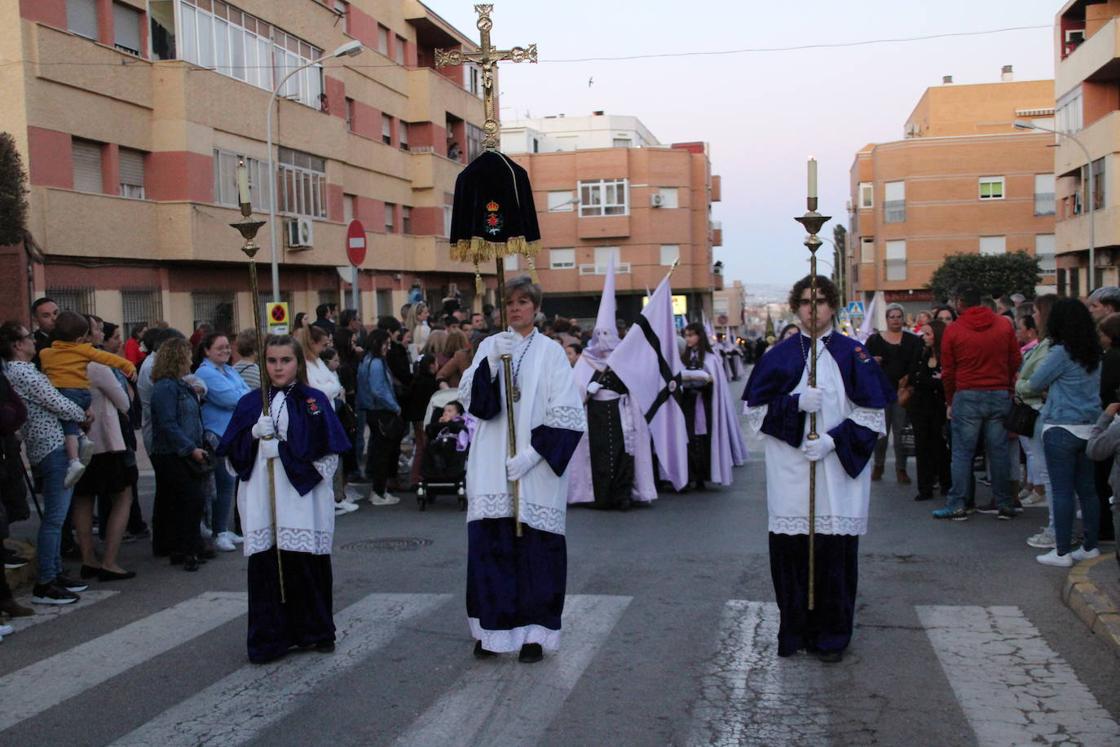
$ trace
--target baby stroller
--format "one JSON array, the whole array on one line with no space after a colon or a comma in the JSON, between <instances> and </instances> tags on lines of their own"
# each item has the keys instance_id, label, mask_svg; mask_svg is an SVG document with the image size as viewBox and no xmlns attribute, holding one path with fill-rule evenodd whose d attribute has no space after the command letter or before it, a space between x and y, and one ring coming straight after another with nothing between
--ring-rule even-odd
<instances>
[{"instance_id":1,"label":"baby stroller","mask_svg":"<svg viewBox=\"0 0 1120 747\"><path fill-rule=\"evenodd\" d=\"M467 459L469 451L458 451L456 438L446 435L442 438L437 437L443 429L438 422L444 407L458 398L458 391L454 389L443 389L436 392L429 401L424 426L429 437L423 456L417 494L418 507L423 512L438 492L453 493L457 494L459 510L465 510L467 504L465 484Z\"/></svg>"}]
</instances>

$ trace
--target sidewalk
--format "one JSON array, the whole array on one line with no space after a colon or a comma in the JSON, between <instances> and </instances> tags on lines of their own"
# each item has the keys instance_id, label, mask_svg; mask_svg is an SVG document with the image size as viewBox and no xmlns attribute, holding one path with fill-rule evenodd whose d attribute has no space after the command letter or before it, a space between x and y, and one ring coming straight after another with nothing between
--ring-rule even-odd
<instances>
[{"instance_id":1,"label":"sidewalk","mask_svg":"<svg viewBox=\"0 0 1120 747\"><path fill-rule=\"evenodd\" d=\"M1062 594L1063 601L1082 619L1092 632L1107 642L1116 656L1120 657L1120 572L1114 552L1107 552L1092 560L1078 564L1069 573Z\"/></svg>"}]
</instances>

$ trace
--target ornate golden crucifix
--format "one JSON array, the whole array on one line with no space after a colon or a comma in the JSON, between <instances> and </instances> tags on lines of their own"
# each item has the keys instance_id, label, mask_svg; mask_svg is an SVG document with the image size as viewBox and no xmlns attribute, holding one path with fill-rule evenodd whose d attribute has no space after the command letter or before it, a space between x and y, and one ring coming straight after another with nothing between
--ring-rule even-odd
<instances>
[{"instance_id":1,"label":"ornate golden crucifix","mask_svg":"<svg viewBox=\"0 0 1120 747\"><path fill-rule=\"evenodd\" d=\"M498 50L491 45L490 36L493 22L490 16L493 10L493 4L476 4L474 8L479 17L477 23L480 34L479 52L464 52L458 49L442 50L435 50L436 68L461 65L465 61L477 63L482 68L483 101L486 120L483 127L484 134L482 144L488 150L498 150L499 132L498 114L495 109L494 90L494 71L497 63L504 61L537 63L538 59L537 44L531 44L527 47L514 47L509 50Z\"/></svg>"}]
</instances>

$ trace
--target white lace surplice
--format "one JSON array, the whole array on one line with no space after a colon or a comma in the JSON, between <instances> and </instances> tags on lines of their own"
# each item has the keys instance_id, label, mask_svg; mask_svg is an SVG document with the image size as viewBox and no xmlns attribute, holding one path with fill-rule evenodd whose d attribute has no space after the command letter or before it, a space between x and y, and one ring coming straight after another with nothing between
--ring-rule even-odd
<instances>
[{"instance_id":1,"label":"white lace surplice","mask_svg":"<svg viewBox=\"0 0 1120 747\"><path fill-rule=\"evenodd\" d=\"M765 457L770 532L781 534L808 534L808 484L809 462L801 451L764 433ZM867 532L871 465L870 460L855 480L848 476L834 450L817 464L815 531L824 534L861 535ZM825 433L849 418L857 423L881 434L885 433L885 419L883 410L856 407L848 400L839 368L822 341L818 341L817 385L823 392L822 406L817 418L817 432ZM765 405L747 409L748 423L753 430L760 431L767 409ZM808 364L802 378L791 394L803 392L808 386ZM806 416L805 434L809 432L809 420Z\"/></svg>"},{"instance_id":2,"label":"white lace surplice","mask_svg":"<svg viewBox=\"0 0 1120 747\"><path fill-rule=\"evenodd\" d=\"M331 553L335 520L334 505L333 475L338 466L338 455L331 454L313 464L323 479L306 495L301 496L290 483L279 458L272 460L275 482L276 506L279 546L283 550L323 555ZM240 483L237 500L244 532L244 553L248 556L273 547L273 533L268 479L265 460L259 450L250 480ZM286 438L288 423L287 408L283 406L285 395L282 391L276 394L272 404L272 411L280 438Z\"/></svg>"}]
</instances>

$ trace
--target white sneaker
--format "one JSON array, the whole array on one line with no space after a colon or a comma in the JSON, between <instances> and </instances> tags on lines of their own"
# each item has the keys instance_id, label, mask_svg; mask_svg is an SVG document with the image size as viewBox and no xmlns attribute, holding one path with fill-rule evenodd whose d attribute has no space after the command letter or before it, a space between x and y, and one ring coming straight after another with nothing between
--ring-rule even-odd
<instances>
[{"instance_id":1,"label":"white sneaker","mask_svg":"<svg viewBox=\"0 0 1120 747\"><path fill-rule=\"evenodd\" d=\"M1045 494L1040 494L1030 491L1026 496L1020 499L1022 506L1027 507L1047 507L1049 503Z\"/></svg>"},{"instance_id":2,"label":"white sneaker","mask_svg":"<svg viewBox=\"0 0 1120 747\"><path fill-rule=\"evenodd\" d=\"M1086 551L1083 546L1071 551L1069 555L1075 562L1079 562L1099 557L1100 553L1099 547Z\"/></svg>"},{"instance_id":3,"label":"white sneaker","mask_svg":"<svg viewBox=\"0 0 1120 747\"><path fill-rule=\"evenodd\" d=\"M13 626L0 624L0 639L4 636L11 635L14 631Z\"/></svg>"},{"instance_id":4,"label":"white sneaker","mask_svg":"<svg viewBox=\"0 0 1120 747\"><path fill-rule=\"evenodd\" d=\"M336 503L336 508L341 508L344 512L348 513L359 510L359 505L349 499L345 499Z\"/></svg>"},{"instance_id":5,"label":"white sneaker","mask_svg":"<svg viewBox=\"0 0 1120 747\"><path fill-rule=\"evenodd\" d=\"M228 530L219 534L219 536L224 536L230 540L233 544L238 545L243 544L243 537L239 535L232 531Z\"/></svg>"},{"instance_id":6,"label":"white sneaker","mask_svg":"<svg viewBox=\"0 0 1120 747\"><path fill-rule=\"evenodd\" d=\"M236 544L226 536L226 533L220 533L214 540L213 545L216 550L227 552L235 551L237 548Z\"/></svg>"},{"instance_id":7,"label":"white sneaker","mask_svg":"<svg viewBox=\"0 0 1120 747\"><path fill-rule=\"evenodd\" d=\"M334 510L334 514L336 517L339 516L344 515L348 512L337 503L336 502Z\"/></svg>"},{"instance_id":8,"label":"white sneaker","mask_svg":"<svg viewBox=\"0 0 1120 747\"><path fill-rule=\"evenodd\" d=\"M1050 552L1036 556L1036 560L1041 564L1058 567L1070 567L1074 564L1070 554L1059 555L1055 547Z\"/></svg>"},{"instance_id":9,"label":"white sneaker","mask_svg":"<svg viewBox=\"0 0 1120 747\"><path fill-rule=\"evenodd\" d=\"M369 499L370 504L374 506L383 506L394 505L398 503L400 499L387 492L383 495L372 493Z\"/></svg>"},{"instance_id":10,"label":"white sneaker","mask_svg":"<svg viewBox=\"0 0 1120 747\"><path fill-rule=\"evenodd\" d=\"M64 488L72 488L80 479L86 468L87 467L78 460L72 460L68 465L64 481Z\"/></svg>"},{"instance_id":11,"label":"white sneaker","mask_svg":"<svg viewBox=\"0 0 1120 747\"><path fill-rule=\"evenodd\" d=\"M88 466L92 458L94 450L94 443L86 436L79 436L78 448L79 454L78 459L83 465Z\"/></svg>"},{"instance_id":12,"label":"white sneaker","mask_svg":"<svg viewBox=\"0 0 1120 747\"><path fill-rule=\"evenodd\" d=\"M1046 549L1055 547L1056 543L1054 535L1048 528L1044 528L1038 533L1025 540L1029 546L1040 549Z\"/></svg>"}]
</instances>

